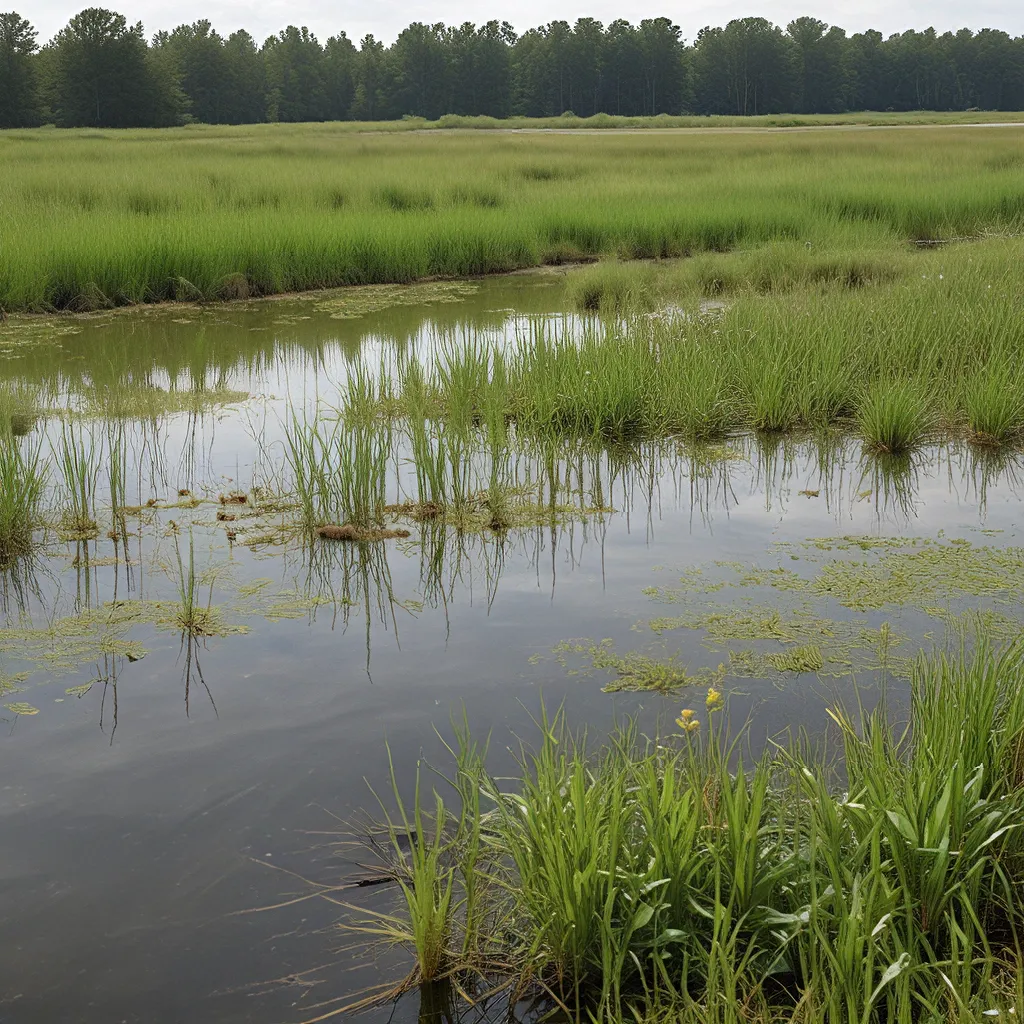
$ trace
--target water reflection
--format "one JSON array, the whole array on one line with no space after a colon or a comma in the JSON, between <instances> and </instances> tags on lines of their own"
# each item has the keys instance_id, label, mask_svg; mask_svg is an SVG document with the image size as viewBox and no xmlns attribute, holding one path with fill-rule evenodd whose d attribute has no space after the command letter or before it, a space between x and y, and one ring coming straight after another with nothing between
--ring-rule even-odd
<instances>
[{"instance_id":1,"label":"water reflection","mask_svg":"<svg viewBox=\"0 0 1024 1024\"><path fill-rule=\"evenodd\" d=\"M936 495L946 495L984 523L993 493L1004 507L1020 494L1019 460L949 443L898 458L863 452L858 444L830 435L800 439L755 435L732 438L723 446L692 448L671 442L607 449L575 445L493 449L484 439L458 453L462 498L452 506L429 509L410 501L410 446L395 444L382 484L388 505L410 536L380 543L330 543L302 529L295 504L285 495L220 491L240 474L204 480L192 488L174 487L161 452L178 437L171 429L159 444L153 431L107 424L97 436L103 453L77 514L97 517L93 536L80 537L62 528L46 534L32 557L11 561L0 573L0 589L6 613L36 624L31 644L48 631L93 631L100 645L131 635L146 645L155 643L179 606L194 606L232 631L261 628L257 623L305 620L306 626L360 636L363 673L372 681L374 656L383 644L402 651L405 631L417 620L429 621L451 642L463 604L489 613L499 605L506 576L520 589L527 578L555 600L560 582L584 573L606 589L609 553L620 559L624 543L641 551L698 542L690 563L731 555L728 544L715 540L717 530L751 529L753 563L778 561L769 544L772 535L794 535L787 523L814 522L814 535L857 533L928 535ZM180 651L188 700L198 686L212 702L199 661L201 646L192 636ZM285 493L289 476L264 436L253 447ZM47 665L19 655L16 641L8 643L7 661L44 682ZM496 486L511 497L512 520L496 522L490 497ZM139 500L150 488L165 497L128 505L129 479ZM243 659L246 640L223 636L216 625L215 643L237 646ZM187 529L190 537L185 559L177 543Z\"/></svg>"}]
</instances>

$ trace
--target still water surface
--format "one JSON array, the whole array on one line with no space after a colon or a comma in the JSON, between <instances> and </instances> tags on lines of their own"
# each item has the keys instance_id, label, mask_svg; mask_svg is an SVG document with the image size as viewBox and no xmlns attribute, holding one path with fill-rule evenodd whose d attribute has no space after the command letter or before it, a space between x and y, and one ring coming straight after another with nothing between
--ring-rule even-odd
<instances>
[{"instance_id":1,"label":"still water surface","mask_svg":"<svg viewBox=\"0 0 1024 1024\"><path fill-rule=\"evenodd\" d=\"M29 705L34 715L0 709L0 1022L271 1022L304 1020L379 979L379 965L360 957L335 930L339 908L314 899L253 913L311 891L305 880L334 885L358 870L338 840L339 823L373 802L366 784L386 785L388 741L400 776L410 780L420 755L444 767L444 749L434 733L463 708L476 731L492 731L493 768L509 768L514 735L530 738L539 706L565 704L572 722L600 733L622 714L638 713L647 727L678 712L688 695L604 690L616 673L591 670L587 651L605 648L683 666L703 683L724 663L734 718L751 715L754 743L793 727L821 730L827 703L861 685L871 700L884 677L898 691L907 657L943 639L950 616L972 609L995 610L1005 631L1021 594L1019 490L1013 464L993 467L956 448L932 448L895 480L865 465L855 444L840 446L824 462L815 444L734 442L729 459L699 461L669 445L643 452L625 470L604 462L606 513L508 532L427 538L427 528L363 553L254 539L267 524L217 520L217 495L273 483L284 416L337 393L358 356L373 363L481 338L500 341L561 312L562 278L547 273L498 279L383 309L341 307L321 297L212 308L137 311L44 324L4 324L2 380L35 391L44 407L81 410L91 437L121 429L129 455L128 502L141 505L125 549L107 537L102 514L99 540L76 543L48 530L41 558L5 578L0 705ZM706 615L738 609L831 623L822 672L729 670L736 644L708 636ZM831 563L862 559L885 582L890 548L820 541L844 536L905 538L950 558L952 541L971 545L960 580L925 574L924 594L908 597L899 575L915 562L894 563L892 593L859 601L814 584ZM179 556L194 558L208 599L232 631L192 642L161 626L157 612L120 627L113 643L87 639L89 615L119 602L173 602ZM49 445L61 430L53 414L37 419L24 443ZM884 672L870 636L880 632L896 645ZM787 647L762 639L741 646L757 655ZM179 491L207 499L193 509Z\"/></svg>"}]
</instances>

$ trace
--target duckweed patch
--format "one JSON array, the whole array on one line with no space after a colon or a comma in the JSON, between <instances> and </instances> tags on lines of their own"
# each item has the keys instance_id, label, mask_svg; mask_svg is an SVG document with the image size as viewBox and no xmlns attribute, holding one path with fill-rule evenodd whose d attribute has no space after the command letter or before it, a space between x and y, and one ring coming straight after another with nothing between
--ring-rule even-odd
<instances>
[{"instance_id":1,"label":"duckweed patch","mask_svg":"<svg viewBox=\"0 0 1024 1024\"><path fill-rule=\"evenodd\" d=\"M831 619L817 613L810 602L802 601L783 608L768 604L754 604L742 598L736 606L711 604L697 599L689 609L677 615L657 617L636 626L641 632L648 629L660 636L681 629L701 634L700 645L713 654L727 656L726 676L773 679L788 673L814 672L826 678L843 678L881 671L892 677L908 677L916 650L909 637L896 631L887 621L877 626L864 616ZM783 650L770 649L782 644Z\"/></svg>"},{"instance_id":2,"label":"duckweed patch","mask_svg":"<svg viewBox=\"0 0 1024 1024\"><path fill-rule=\"evenodd\" d=\"M23 702L13 702L4 705L7 710L16 715L21 716L33 716L39 713L39 709L29 703Z\"/></svg>"},{"instance_id":3,"label":"duckweed patch","mask_svg":"<svg viewBox=\"0 0 1024 1024\"><path fill-rule=\"evenodd\" d=\"M122 658L133 664L149 655L152 637L146 637L146 631L175 634L189 633L200 640L245 635L252 629L245 620L261 618L270 623L307 618L323 605L336 607L345 601L292 588L278 588L272 579L258 579L242 585L233 584L230 567L220 566L205 570L203 579L215 578L220 586L233 589L236 595L225 603L192 608L192 620L187 630L183 622L184 608L179 600L115 600L39 625L27 621L0 630L0 657L21 667L16 673L0 674L0 698L81 671L84 667L109 658ZM81 697L90 691L94 681L66 688L65 695Z\"/></svg>"},{"instance_id":4,"label":"duckweed patch","mask_svg":"<svg viewBox=\"0 0 1024 1024\"><path fill-rule=\"evenodd\" d=\"M1019 610L1024 600L1024 548L995 547L940 535L936 539L862 536L816 537L800 543L780 542L773 545L779 556L798 559L802 572L782 566L763 567L723 561L686 568L672 585L646 587L643 592L653 600L679 607L675 614L654 617L637 625L660 636L679 629L702 633L701 644L711 652L728 655L726 675L759 677L812 672L831 678L883 671L890 676L907 677L912 666L913 646L907 636L875 618L881 609L907 609L936 621L937 629L924 635L935 642L960 643L982 636L993 642L1010 642L1019 638L1024 618ZM853 614L833 618L823 612L831 601ZM744 593L752 588L774 594L766 604ZM783 645L783 650L764 650L769 644ZM718 594L719 603L708 600Z\"/></svg>"},{"instance_id":5,"label":"duckweed patch","mask_svg":"<svg viewBox=\"0 0 1024 1024\"><path fill-rule=\"evenodd\" d=\"M234 607L238 614L253 617L260 616L270 622L306 619L321 607L336 607L347 602L332 596L293 589L273 590L274 582L271 578L259 578L239 588L239 601Z\"/></svg>"}]
</instances>

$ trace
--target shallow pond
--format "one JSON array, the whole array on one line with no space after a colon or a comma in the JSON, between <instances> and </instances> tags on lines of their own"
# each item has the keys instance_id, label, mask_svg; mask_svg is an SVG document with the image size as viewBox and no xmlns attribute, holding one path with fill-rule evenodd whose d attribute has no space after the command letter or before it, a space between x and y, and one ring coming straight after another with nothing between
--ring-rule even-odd
<instances>
[{"instance_id":1,"label":"shallow pond","mask_svg":"<svg viewBox=\"0 0 1024 1024\"><path fill-rule=\"evenodd\" d=\"M633 453L592 453L554 469L524 450L513 482L532 504L508 531L477 523L412 523L408 536L366 546L304 541L281 473L282 431L289 415L338 394L359 356L373 365L479 339L507 339L539 322L561 323L562 277L548 272L454 285L390 288L222 307L159 309L0 325L0 376L9 394L30 395L39 413L22 418L19 441L51 463L50 521L34 557L17 560L2 576L5 624L0 636L0 1021L277 1022L311 1020L379 979L378 967L335 929L339 907L304 895L358 874L359 852L345 844L345 824L387 780L387 740L400 778L411 780L418 757L445 767L441 734L463 707L474 730L491 733L494 767L510 766L513 736L531 737L542 700L598 733L633 712L649 727L722 682L735 720L751 717L753 743L795 727L821 731L828 702L860 692L871 702L885 685L899 694L915 652L982 630L998 638L1017 634L1024 590L1017 467L952 447L935 447L895 470L864 461L856 444L738 439L703 453L664 443ZM63 470L53 454L68 430L96 464L97 536L82 540L61 518ZM206 617L199 636L183 637L178 622L183 585ZM110 480L122 480L124 520L110 517ZM398 502L409 468L400 448L393 481Z\"/></svg>"}]
</instances>

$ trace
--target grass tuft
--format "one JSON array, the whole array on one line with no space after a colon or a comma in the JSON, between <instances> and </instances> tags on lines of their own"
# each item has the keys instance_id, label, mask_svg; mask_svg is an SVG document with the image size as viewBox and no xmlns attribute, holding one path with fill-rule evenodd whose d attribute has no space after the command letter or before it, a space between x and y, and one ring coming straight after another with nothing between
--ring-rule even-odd
<instances>
[{"instance_id":1,"label":"grass tuft","mask_svg":"<svg viewBox=\"0 0 1024 1024\"><path fill-rule=\"evenodd\" d=\"M858 423L860 431L868 447L876 452L896 456L902 456L912 452L925 442L934 426L935 420L927 400L917 385L907 381L878 382L865 397L858 410Z\"/></svg>"}]
</instances>

